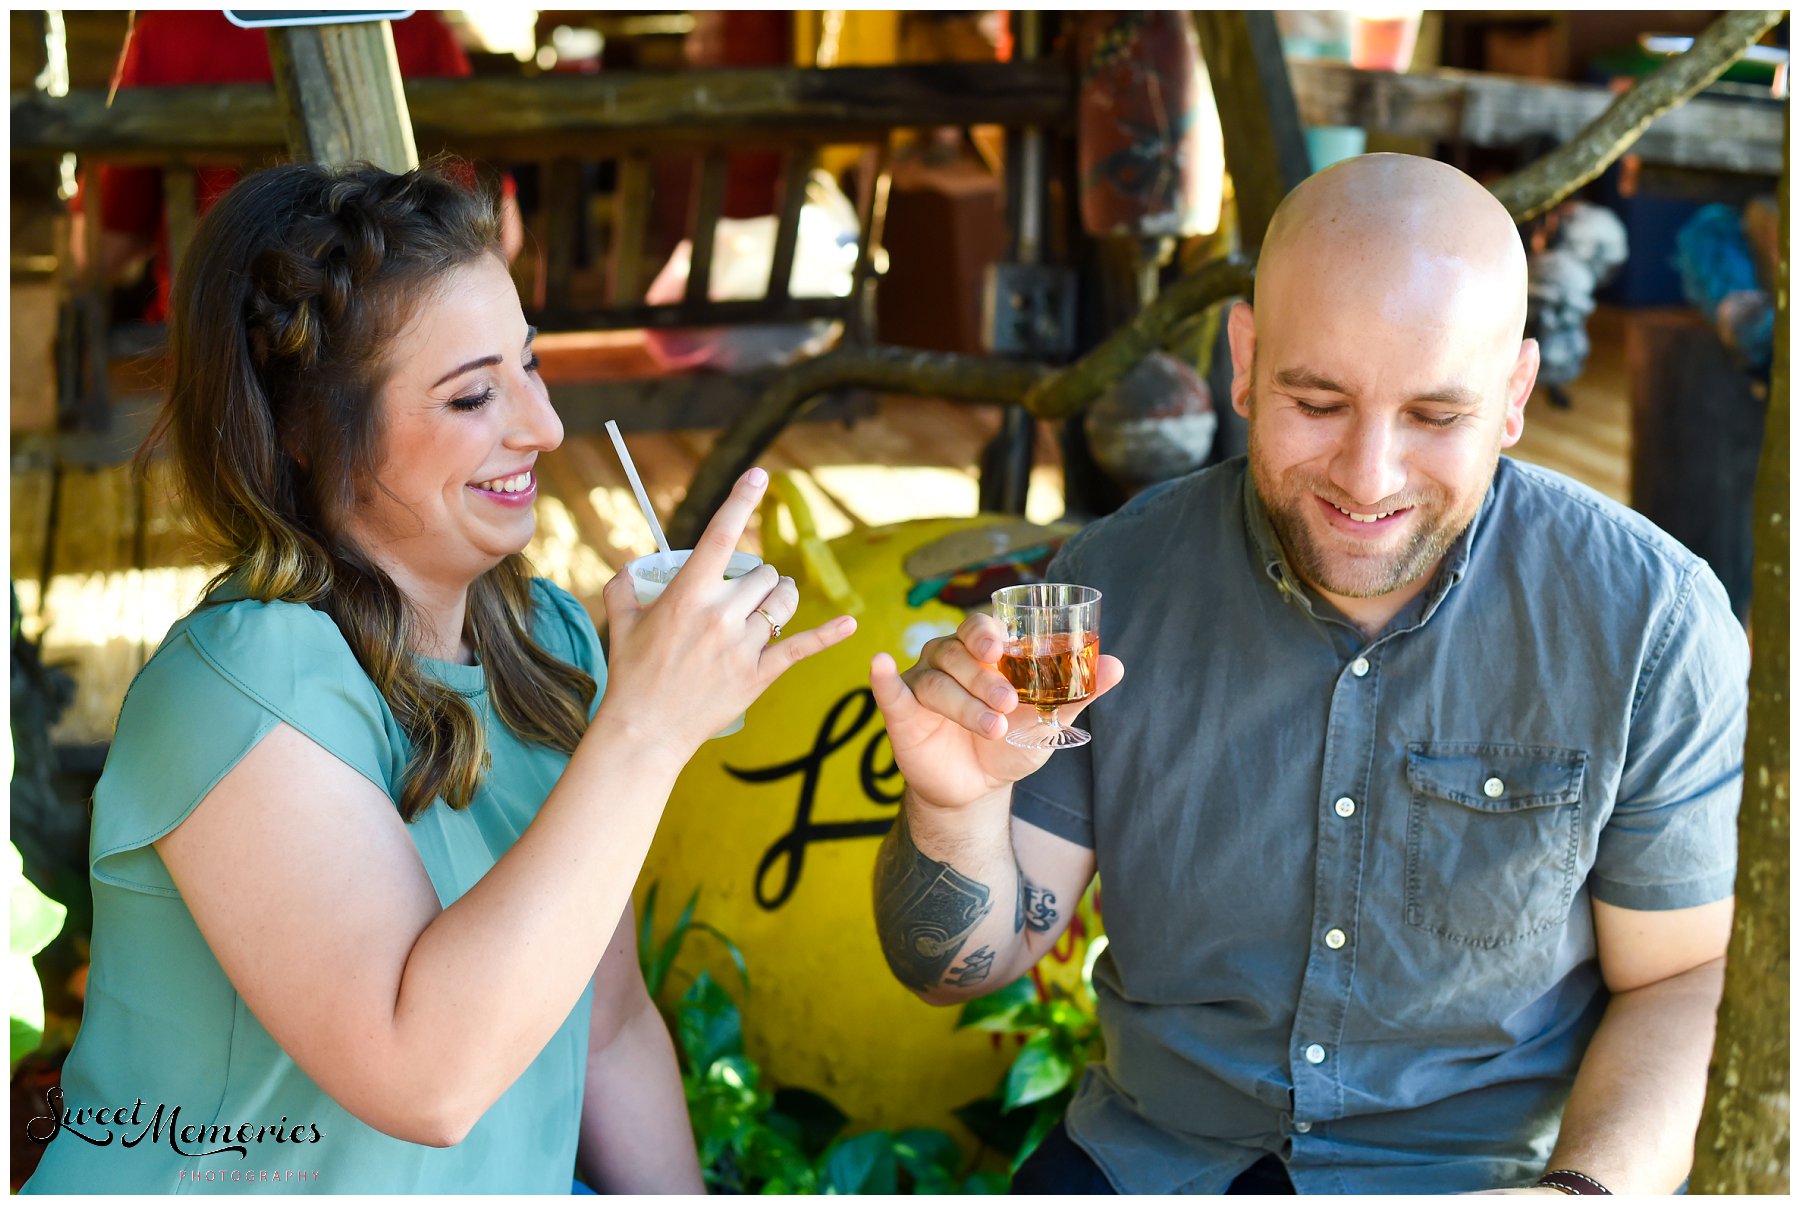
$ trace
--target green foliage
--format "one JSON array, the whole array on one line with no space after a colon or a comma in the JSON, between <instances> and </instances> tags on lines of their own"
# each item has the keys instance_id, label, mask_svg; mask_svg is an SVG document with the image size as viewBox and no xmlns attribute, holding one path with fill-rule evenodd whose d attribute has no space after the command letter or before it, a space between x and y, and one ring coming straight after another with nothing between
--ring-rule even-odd
<instances>
[{"instance_id":1,"label":"green foliage","mask_svg":"<svg viewBox=\"0 0 1800 1205\"><path fill-rule=\"evenodd\" d=\"M654 940L656 886L648 891L640 923L639 956L646 983L668 1019L678 1047L685 1095L705 1181L711 1192L800 1194L1005 1193L1009 1179L999 1173L969 1169L957 1141L943 1131L925 1128L844 1135L850 1119L827 1098L802 1088L773 1088L743 1049L743 1025L737 1001L707 969L687 978L675 965L689 934L701 931L716 940L728 955L746 992L750 981L742 952L718 930L694 919L698 891L691 895L665 938ZM671 983L685 977L688 984L672 1004L665 1003Z\"/></svg>"},{"instance_id":2,"label":"green foliage","mask_svg":"<svg viewBox=\"0 0 1800 1205\"><path fill-rule=\"evenodd\" d=\"M5 872L8 891L10 932L7 964L10 1004L10 1070L15 1070L23 1057L37 1049L44 1035L45 1015L42 986L31 959L61 932L66 913L65 907L46 896L24 877L22 857L17 847L9 842Z\"/></svg>"},{"instance_id":3,"label":"green foliage","mask_svg":"<svg viewBox=\"0 0 1800 1205\"><path fill-rule=\"evenodd\" d=\"M1103 1044L1094 1010L1092 966L1106 943L1102 934L1091 941L1083 965L1079 995L1073 997L1053 987L1050 999L1040 1000L1034 983L1028 975L989 995L964 1004L957 1026L1024 1037L1017 1057L993 1092L956 1110L956 1116L987 1145L1004 1155L1015 1172L1064 1114L1088 1062L1102 1055Z\"/></svg>"}]
</instances>

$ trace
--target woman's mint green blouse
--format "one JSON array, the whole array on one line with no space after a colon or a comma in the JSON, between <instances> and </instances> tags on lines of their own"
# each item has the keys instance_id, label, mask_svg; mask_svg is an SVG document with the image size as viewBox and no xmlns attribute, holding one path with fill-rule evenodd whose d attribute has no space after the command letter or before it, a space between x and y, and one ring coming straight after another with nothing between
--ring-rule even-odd
<instances>
[{"instance_id":1,"label":"woman's mint green blouse","mask_svg":"<svg viewBox=\"0 0 1800 1205\"><path fill-rule=\"evenodd\" d=\"M179 620L130 687L94 801L90 851L94 920L85 1016L62 1075L63 1110L87 1115L52 1138L26 1192L288 1191L401 1193L570 1192L585 1072L591 986L544 1049L458 1146L418 1146L375 1131L337 1105L279 1048L227 980L151 844L177 827L217 782L279 721L293 726L397 799L410 744L329 616L302 604L252 602L228 582L212 597L230 600ZM566 767L566 754L520 740L491 716L483 668L422 659L427 670L470 697L486 721L492 768L468 810L452 811L439 800L407 829L443 905L457 900L514 844ZM541 647L604 682L605 668L593 624L575 599L539 578L532 583L531 630ZM253 846L235 856L275 864L282 850Z\"/></svg>"}]
</instances>

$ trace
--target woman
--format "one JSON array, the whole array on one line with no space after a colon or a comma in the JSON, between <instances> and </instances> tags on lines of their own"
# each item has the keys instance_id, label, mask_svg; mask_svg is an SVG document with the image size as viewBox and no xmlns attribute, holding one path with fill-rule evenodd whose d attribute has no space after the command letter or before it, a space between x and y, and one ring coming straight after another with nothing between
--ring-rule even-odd
<instances>
[{"instance_id":1,"label":"woman","mask_svg":"<svg viewBox=\"0 0 1800 1205\"><path fill-rule=\"evenodd\" d=\"M91 849L95 915L86 1019L63 1072L60 1126L27 1190L159 1192L217 1187L347 1192L569 1192L571 1172L608 1191L701 1190L672 1044L638 973L629 895L676 776L689 757L788 667L851 633L848 617L771 644L799 603L794 583L768 567L727 583L721 572L767 480L747 472L664 597L640 608L622 574L604 594L613 637L609 664L580 605L526 568L537 456L561 442L488 204L435 174L289 165L243 180L203 219L172 296L173 387L162 423L186 505L228 569L205 601L175 626L131 687L95 798Z\"/></svg>"}]
</instances>

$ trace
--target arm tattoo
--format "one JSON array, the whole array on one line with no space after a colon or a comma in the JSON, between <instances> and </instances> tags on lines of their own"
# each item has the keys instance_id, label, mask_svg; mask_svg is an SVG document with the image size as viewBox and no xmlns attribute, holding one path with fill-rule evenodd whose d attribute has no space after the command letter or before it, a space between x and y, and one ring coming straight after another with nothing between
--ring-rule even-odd
<instances>
[{"instance_id":1,"label":"arm tattoo","mask_svg":"<svg viewBox=\"0 0 1800 1205\"><path fill-rule=\"evenodd\" d=\"M895 976L908 987L924 991L940 983L973 932L991 910L990 888L923 854L913 843L903 813L878 854L875 877L875 906L877 925L883 952ZM994 956L983 948L970 956L969 963L957 971L956 987L984 979ZM976 974L973 965L977 957L985 953L987 961Z\"/></svg>"},{"instance_id":2,"label":"arm tattoo","mask_svg":"<svg viewBox=\"0 0 1800 1205\"><path fill-rule=\"evenodd\" d=\"M1015 931L1028 927L1032 932L1041 933L1049 931L1060 917L1055 905L1057 898L1054 893L1031 882L1026 878L1021 867L1019 874L1020 886L1018 912L1015 922Z\"/></svg>"},{"instance_id":3,"label":"arm tattoo","mask_svg":"<svg viewBox=\"0 0 1800 1205\"><path fill-rule=\"evenodd\" d=\"M986 979L991 970L995 955L988 947L984 945L968 955L962 965L951 971L946 980L949 985L960 988L971 986Z\"/></svg>"}]
</instances>

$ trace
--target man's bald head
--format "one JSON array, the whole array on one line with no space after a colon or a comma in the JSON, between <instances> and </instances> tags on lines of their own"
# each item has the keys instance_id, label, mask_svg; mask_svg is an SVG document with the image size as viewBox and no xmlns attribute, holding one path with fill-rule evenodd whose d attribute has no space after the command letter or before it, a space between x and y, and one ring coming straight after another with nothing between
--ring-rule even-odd
<instances>
[{"instance_id":1,"label":"man's bald head","mask_svg":"<svg viewBox=\"0 0 1800 1205\"><path fill-rule=\"evenodd\" d=\"M1316 316L1321 305L1339 305L1366 318L1431 327L1457 326L1466 334L1487 333L1510 343L1509 356L1522 336L1526 304L1526 255L1514 223L1498 199L1460 170L1432 160L1399 154L1374 154L1343 161L1305 180L1277 208L1261 249L1255 295L1259 334L1270 324Z\"/></svg>"},{"instance_id":2,"label":"man's bald head","mask_svg":"<svg viewBox=\"0 0 1800 1205\"><path fill-rule=\"evenodd\" d=\"M1250 474L1278 537L1300 576L1371 633L1419 591L1479 507L1503 449L1517 444L1538 365L1536 342L1522 339L1526 305L1526 258L1516 227L1498 200L1462 172L1427 159L1385 154L1346 160L1304 181L1279 207L1263 243L1252 306L1235 306L1228 321L1233 364L1232 406L1249 420Z\"/></svg>"}]
</instances>

